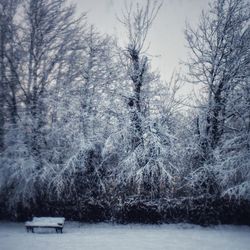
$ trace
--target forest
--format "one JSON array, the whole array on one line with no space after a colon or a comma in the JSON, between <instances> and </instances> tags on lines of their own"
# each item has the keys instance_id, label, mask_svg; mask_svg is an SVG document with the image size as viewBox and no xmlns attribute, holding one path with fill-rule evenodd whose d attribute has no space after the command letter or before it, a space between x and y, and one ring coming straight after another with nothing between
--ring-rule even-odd
<instances>
[{"instance_id":1,"label":"forest","mask_svg":"<svg viewBox=\"0 0 250 250\"><path fill-rule=\"evenodd\" d=\"M121 223L137 222L144 223L166 223L189 222L203 225L214 224L250 224L250 3L246 0L215 0L210 3L208 11L201 12L198 26L187 25L185 31L186 44L189 50L189 59L183 63L184 70L173 74L169 81L162 80L160 73L152 70L152 57L147 53L148 35L154 27L154 22L163 2L148 0L142 5L133 3L124 7L123 14L117 18L125 30L124 37L120 38L105 34L89 23L87 14L77 15L75 6L66 0L0 0L0 219L22 221L35 216L63 216L68 219L88 222L109 221ZM199 95L193 104L181 96L181 89L187 82L199 87Z\"/></svg>"}]
</instances>

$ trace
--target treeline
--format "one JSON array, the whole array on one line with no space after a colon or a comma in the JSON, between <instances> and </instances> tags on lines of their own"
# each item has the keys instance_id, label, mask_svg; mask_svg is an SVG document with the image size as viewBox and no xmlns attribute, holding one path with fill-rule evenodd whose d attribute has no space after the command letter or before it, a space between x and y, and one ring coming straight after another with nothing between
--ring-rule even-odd
<instances>
[{"instance_id":1,"label":"treeline","mask_svg":"<svg viewBox=\"0 0 250 250\"><path fill-rule=\"evenodd\" d=\"M203 224L216 223L235 223L250 224L250 51L249 2L240 0L217 0L211 3L209 11L202 13L199 24L196 28L187 27L185 33L190 55L186 65L188 72L184 78L175 73L169 82L164 82L150 67L151 58L146 52L147 36L161 6L161 2L149 1L143 6L132 6L124 10L123 15L119 18L126 32L122 39L125 45L120 46L116 38L99 33L88 21L85 14L78 18L74 8L65 0L0 0L0 193L0 217L10 219L25 219L35 215L62 215L69 219L88 221L149 222L177 222L184 221ZM187 104L187 100L181 98L179 92L184 82L192 82L200 86L200 96L192 109L183 109Z\"/></svg>"}]
</instances>

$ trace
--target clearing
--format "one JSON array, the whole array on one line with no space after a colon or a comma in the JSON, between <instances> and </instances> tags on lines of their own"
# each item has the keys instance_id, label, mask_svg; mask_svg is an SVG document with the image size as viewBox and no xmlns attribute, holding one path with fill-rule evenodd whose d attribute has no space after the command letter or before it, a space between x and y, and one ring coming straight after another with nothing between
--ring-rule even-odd
<instances>
[{"instance_id":1,"label":"clearing","mask_svg":"<svg viewBox=\"0 0 250 250\"><path fill-rule=\"evenodd\" d=\"M0 222L0 250L80 250L84 249L89 250L246 250L250 249L250 227L246 226L229 226L225 225L221 226L203 227L187 224L141 225L136 224L122 225L101 223L99 224L86 224L74 222L65 222L64 234L57 234L51 229L36 229L34 234L25 231L24 223L20 223Z\"/></svg>"}]
</instances>

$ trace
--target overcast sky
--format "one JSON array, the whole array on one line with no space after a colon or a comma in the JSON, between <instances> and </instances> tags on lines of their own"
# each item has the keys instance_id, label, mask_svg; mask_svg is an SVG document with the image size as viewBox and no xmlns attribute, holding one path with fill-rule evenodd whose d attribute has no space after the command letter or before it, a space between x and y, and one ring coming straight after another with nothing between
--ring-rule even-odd
<instances>
[{"instance_id":1,"label":"overcast sky","mask_svg":"<svg viewBox=\"0 0 250 250\"><path fill-rule=\"evenodd\" d=\"M163 79L169 79L173 71L179 69L179 61L184 60L187 56L187 50L185 47L184 31L186 21L193 25L197 24L200 15L203 9L207 9L209 0L163 0L163 5L149 33L148 40L148 44L150 41L150 47L148 51L153 57L152 60L152 65L154 69L158 68L161 73ZM121 9L125 7L125 1L130 2L130 0L71 0L77 4L77 9L78 13L84 12L88 12L88 18L89 22L95 25L100 32L116 35L120 41L124 41L126 39L122 37L122 24L117 20L117 16L121 13ZM146 0L133 0L134 3L138 2L143 4L145 4Z\"/></svg>"}]
</instances>

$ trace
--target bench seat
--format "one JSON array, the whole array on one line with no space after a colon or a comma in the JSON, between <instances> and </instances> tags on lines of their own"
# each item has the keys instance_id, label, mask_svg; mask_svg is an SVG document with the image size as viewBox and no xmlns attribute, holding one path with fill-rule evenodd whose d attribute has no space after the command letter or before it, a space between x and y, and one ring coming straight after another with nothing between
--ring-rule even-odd
<instances>
[{"instance_id":1,"label":"bench seat","mask_svg":"<svg viewBox=\"0 0 250 250\"><path fill-rule=\"evenodd\" d=\"M27 232L34 232L34 228L55 228L55 229L57 233L60 232L62 233L62 230L64 226L65 218L61 217L33 217L33 220L31 221L27 221L25 224L25 225Z\"/></svg>"}]
</instances>

